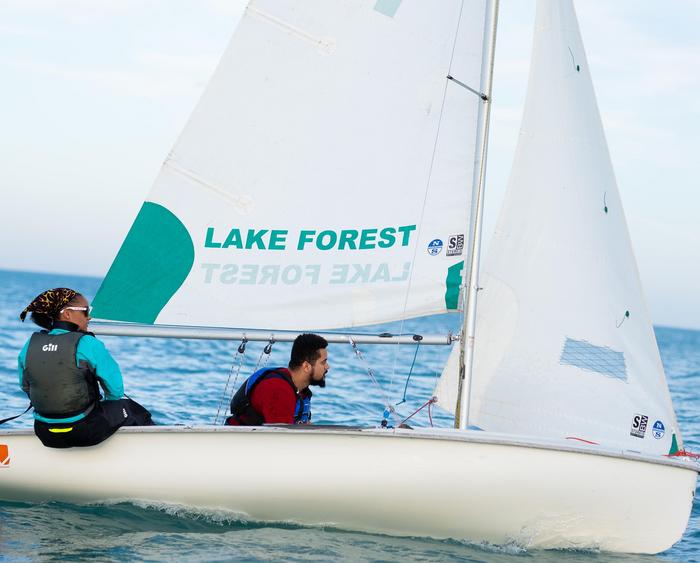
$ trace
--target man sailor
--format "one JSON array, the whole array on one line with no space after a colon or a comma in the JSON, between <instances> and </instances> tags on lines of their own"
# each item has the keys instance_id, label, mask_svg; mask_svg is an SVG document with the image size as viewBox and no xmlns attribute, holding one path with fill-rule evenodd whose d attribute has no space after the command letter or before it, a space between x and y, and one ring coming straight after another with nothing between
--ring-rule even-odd
<instances>
[{"instance_id":1,"label":"man sailor","mask_svg":"<svg viewBox=\"0 0 700 563\"><path fill-rule=\"evenodd\" d=\"M311 411L310 406L312 393L308 387L313 386L325 387L325 377L330 367L328 363L327 341L318 334L300 334L293 343L288 368L281 367L260 369L248 378L238 390L231 401L231 415L226 420L226 425L240 425L255 426L265 424L309 424L311 419Z\"/></svg>"}]
</instances>

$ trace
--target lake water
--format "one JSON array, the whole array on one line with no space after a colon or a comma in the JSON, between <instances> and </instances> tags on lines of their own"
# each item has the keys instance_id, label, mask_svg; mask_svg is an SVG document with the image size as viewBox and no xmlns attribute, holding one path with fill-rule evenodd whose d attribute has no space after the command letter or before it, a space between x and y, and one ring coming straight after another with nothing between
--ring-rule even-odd
<instances>
[{"instance_id":1,"label":"lake water","mask_svg":"<svg viewBox=\"0 0 700 563\"><path fill-rule=\"evenodd\" d=\"M348 560L367 561L466 561L496 563L536 561L552 562L653 561L700 562L700 495L696 495L690 522L683 539L665 554L647 557L598 553L587 551L526 551L514 546L498 547L420 538L398 538L328 529L243 522L227 514L128 503L82 506L60 503L34 505L0 502L0 561L66 560L145 561L172 559L187 561L310 561ZM239 375L235 342L102 337L122 368L127 393L150 409L156 422L163 424L212 424L228 380L230 385L226 405L232 391L256 366L265 362L262 343L249 343ZM406 399L399 409L406 417L427 399L449 351L444 347L414 346L387 346L361 347L367 364L357 359L348 345L331 345L328 386L314 395L314 422L334 424L377 425L382 419L384 394L393 403ZM87 277L0 271L0 419L23 411L28 400L18 387L17 354L35 326L18 320L19 313L39 292L54 286L74 287L92 299L101 280ZM656 327L656 334L686 449L700 452L700 331ZM378 331L430 334L459 330L457 316L442 315L383 326ZM289 345L275 344L268 365L285 365L288 358ZM449 427L451 418L433 409L433 424ZM28 414L4 427L30 427L32 417ZM429 424L426 408L411 421L417 426ZM373 386L367 374L367 365L376 373L382 389ZM415 355L415 363L408 387L405 382Z\"/></svg>"}]
</instances>

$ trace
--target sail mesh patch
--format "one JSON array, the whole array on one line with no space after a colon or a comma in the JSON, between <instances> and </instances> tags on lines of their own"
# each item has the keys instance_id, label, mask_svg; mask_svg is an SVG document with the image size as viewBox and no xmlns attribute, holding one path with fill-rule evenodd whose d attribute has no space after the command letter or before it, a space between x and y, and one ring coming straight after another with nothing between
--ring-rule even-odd
<instances>
[{"instance_id":1,"label":"sail mesh patch","mask_svg":"<svg viewBox=\"0 0 700 563\"><path fill-rule=\"evenodd\" d=\"M624 354L613 350L607 347L596 346L586 341L567 338L564 345L559 363L566 365L571 365L582 369L599 373L608 377L611 377L627 381L627 375Z\"/></svg>"}]
</instances>

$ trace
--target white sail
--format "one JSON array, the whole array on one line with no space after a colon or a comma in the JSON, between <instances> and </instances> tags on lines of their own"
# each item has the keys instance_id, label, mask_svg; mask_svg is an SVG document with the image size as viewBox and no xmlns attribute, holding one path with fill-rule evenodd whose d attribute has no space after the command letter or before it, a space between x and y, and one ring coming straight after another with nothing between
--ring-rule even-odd
<instances>
[{"instance_id":1,"label":"white sail","mask_svg":"<svg viewBox=\"0 0 700 563\"><path fill-rule=\"evenodd\" d=\"M581 439L636 451L666 454L680 438L655 338L642 291L572 2L568 0L542 0L538 3L531 68L523 123L508 190L480 281L474 366L469 422L485 429L536 436ZM454 357L437 391L442 406L454 409L454 397L445 388L455 388Z\"/></svg>"},{"instance_id":2,"label":"white sail","mask_svg":"<svg viewBox=\"0 0 700 563\"><path fill-rule=\"evenodd\" d=\"M457 309L475 155L476 125L481 101L477 93L480 83L486 0L430 3L419 0L258 0L251 2L201 100L166 162L94 301L95 316L106 319L169 324L301 329L347 327Z\"/></svg>"}]
</instances>

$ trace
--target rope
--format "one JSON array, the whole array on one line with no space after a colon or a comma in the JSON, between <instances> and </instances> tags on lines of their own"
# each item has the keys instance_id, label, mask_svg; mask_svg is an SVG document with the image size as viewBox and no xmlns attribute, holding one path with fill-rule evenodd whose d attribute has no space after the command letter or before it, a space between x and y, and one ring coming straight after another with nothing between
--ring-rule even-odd
<instances>
[{"instance_id":1,"label":"rope","mask_svg":"<svg viewBox=\"0 0 700 563\"><path fill-rule=\"evenodd\" d=\"M18 418L22 416L28 412L33 406L31 402L30 403L26 410L21 413L17 415L0 420L0 425L1 425L5 423Z\"/></svg>"},{"instance_id":2,"label":"rope","mask_svg":"<svg viewBox=\"0 0 700 563\"><path fill-rule=\"evenodd\" d=\"M430 422L430 426L433 427L431 408L433 403L437 402L437 397L432 397L428 401L421 406L410 415L400 422L401 426L415 415L426 407L428 407L428 414Z\"/></svg>"},{"instance_id":3,"label":"rope","mask_svg":"<svg viewBox=\"0 0 700 563\"><path fill-rule=\"evenodd\" d=\"M385 407L381 424L382 427L388 427L388 419L392 414L396 417L396 413L388 398L376 377L371 367L362 354L353 338L349 335L348 340L351 345L356 356L365 366L365 368L370 379L378 388L382 396Z\"/></svg>"},{"instance_id":4,"label":"rope","mask_svg":"<svg viewBox=\"0 0 700 563\"><path fill-rule=\"evenodd\" d=\"M223 404L228 395L228 391L230 380L234 370L236 359L240 357L240 358L236 372L236 376L234 382L234 389L236 385L244 359L245 350L248 340L244 337L240 345L238 346L236 354L230 368L227 381L218 406L216 415L214 425L218 424L218 420L221 410Z\"/></svg>"},{"instance_id":5,"label":"rope","mask_svg":"<svg viewBox=\"0 0 700 563\"><path fill-rule=\"evenodd\" d=\"M417 343L412 363L410 367L409 371L404 388L402 399L394 406L397 406L405 402L406 402L406 395L408 386L415 364L420 345L420 340L422 340L422 336L417 341ZM414 340L418 335L414 335Z\"/></svg>"},{"instance_id":6,"label":"rope","mask_svg":"<svg viewBox=\"0 0 700 563\"><path fill-rule=\"evenodd\" d=\"M268 343L261 352L255 367L253 373L257 372L262 366L263 369L268 364L273 345L275 341L273 336L271 337ZM261 363L264 356L265 359L261 366Z\"/></svg>"}]
</instances>

